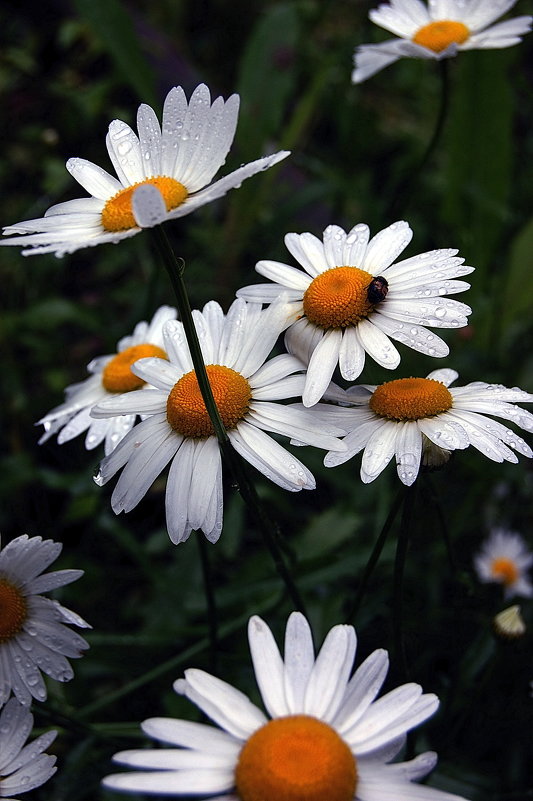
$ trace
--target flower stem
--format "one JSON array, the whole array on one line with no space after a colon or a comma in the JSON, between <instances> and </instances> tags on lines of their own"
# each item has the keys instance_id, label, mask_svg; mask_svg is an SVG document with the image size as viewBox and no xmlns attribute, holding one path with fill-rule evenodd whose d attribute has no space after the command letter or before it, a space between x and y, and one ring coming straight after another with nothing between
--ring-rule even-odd
<instances>
[{"instance_id":1,"label":"flower stem","mask_svg":"<svg viewBox=\"0 0 533 801\"><path fill-rule=\"evenodd\" d=\"M207 374L183 278L184 261L175 256L166 234L160 225L150 229L155 245L162 258L176 296L177 304L202 397L217 437L222 455L232 474L237 489L255 517L266 545L271 554L277 571L286 586L289 595L295 608L305 614L305 606L298 590L288 570L276 541L276 528L263 509L254 486L248 476L241 458L231 445L225 427L218 410Z\"/></svg>"},{"instance_id":2,"label":"flower stem","mask_svg":"<svg viewBox=\"0 0 533 801\"><path fill-rule=\"evenodd\" d=\"M443 132L449 106L449 67L447 59L441 59L438 63L441 88L439 107L433 133L418 164L411 168L408 175L399 183L385 214L386 219L396 219L400 212L404 213L410 202L418 179L434 152Z\"/></svg>"},{"instance_id":3,"label":"flower stem","mask_svg":"<svg viewBox=\"0 0 533 801\"><path fill-rule=\"evenodd\" d=\"M403 586L405 562L408 549L415 498L417 481L411 487L407 487L404 497L400 529L397 544L394 570L393 593L393 639L396 658L405 679L407 678L407 664L405 652L405 645L403 635Z\"/></svg>"},{"instance_id":4,"label":"flower stem","mask_svg":"<svg viewBox=\"0 0 533 801\"><path fill-rule=\"evenodd\" d=\"M405 494L402 486L398 492L378 537L366 566L362 577L353 603L346 617L346 621L348 622L354 619L357 613L366 591L368 582L378 561L386 541L388 534L403 503Z\"/></svg>"},{"instance_id":5,"label":"flower stem","mask_svg":"<svg viewBox=\"0 0 533 801\"><path fill-rule=\"evenodd\" d=\"M210 669L212 673L217 674L218 632L218 618L214 586L206 541L201 533L196 537L200 554L205 595L207 604L209 639L210 661Z\"/></svg>"}]
</instances>

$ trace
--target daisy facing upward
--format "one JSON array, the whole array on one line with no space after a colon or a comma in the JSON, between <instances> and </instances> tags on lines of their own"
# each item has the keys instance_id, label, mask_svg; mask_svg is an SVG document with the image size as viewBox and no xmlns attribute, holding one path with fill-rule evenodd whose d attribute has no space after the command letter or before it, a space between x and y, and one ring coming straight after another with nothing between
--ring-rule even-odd
<instances>
[{"instance_id":1,"label":"daisy facing upward","mask_svg":"<svg viewBox=\"0 0 533 801\"><path fill-rule=\"evenodd\" d=\"M458 328L466 325L471 309L465 304L443 296L469 289L468 283L456 279L473 271L453 249L433 250L398 262L394 261L410 242L413 234L407 222L397 221L371 238L368 226L359 223L347 233L340 227L332 225L325 229L322 242L310 233L285 235L285 245L304 271L276 261L264 260L257 263L255 270L276 283L251 285L238 290L237 295L253 302L270 303L282 292L292 303L296 321L288 328L285 339L287 349L308 365L303 400L304 406L313 406L322 398L338 363L342 377L349 381L357 379L363 370L366 354L386 369L395 369L400 361L400 354L391 340L395 340L429 356L444 357L450 352L445 342L424 326Z\"/></svg>"},{"instance_id":2,"label":"daisy facing upward","mask_svg":"<svg viewBox=\"0 0 533 801\"><path fill-rule=\"evenodd\" d=\"M57 257L86 247L108 242L115 243L140 232L141 228L151 226L186 215L237 187L247 178L274 165L287 156L288 152L279 152L247 164L212 184L213 177L224 163L235 135L239 106L239 96L234 94L225 102L220 96L212 104L208 87L202 83L194 91L188 102L182 87L172 88L165 100L161 126L153 109L144 103L139 107L137 115L138 136L124 121L115 120L110 124L106 144L117 178L96 165L82 158L72 158L67 161L67 170L91 196L57 204L48 209L43 218L20 222L6 227L4 233L18 236L0 241L0 245L23 245L23 255L53 252ZM142 190L148 186L153 189L145 194ZM158 191L154 200L153 187Z\"/></svg>"},{"instance_id":3,"label":"daisy facing upward","mask_svg":"<svg viewBox=\"0 0 533 801\"><path fill-rule=\"evenodd\" d=\"M200 392L181 321L168 321L163 330L164 346L169 361L156 358L141 359L132 366L133 373L157 388L132 392L102 401L93 408L92 415L99 418L123 414L141 414L144 418L102 463L96 481L102 486L124 467L111 499L113 511L128 512L137 505L161 471L171 462L166 488L166 516L169 535L174 544L186 540L192 530L201 529L212 543L220 537L223 519L222 464L218 442ZM288 491L294 492L315 487L314 477L303 464L268 435L266 431L294 438L303 443L326 449L345 448L337 438L345 433L344 429L321 423L307 410L297 410L276 401L301 395L305 381L304 366L295 356L284 354L265 362L287 320L287 304L281 301L262 312L259 306L237 299L225 316L217 302L209 302L202 311L193 314L213 394L232 447L246 460L272 481Z\"/></svg>"},{"instance_id":4,"label":"daisy facing upward","mask_svg":"<svg viewBox=\"0 0 533 801\"><path fill-rule=\"evenodd\" d=\"M375 44L362 44L355 50L352 82L360 83L385 67L403 57L439 60L455 56L459 51L475 49L499 49L509 47L519 43L522 36L531 29L532 16L521 16L493 25L495 21L515 5L516 0L429 0L427 6L419 0L391 0L368 12L370 19L376 24L399 37Z\"/></svg>"},{"instance_id":5,"label":"daisy facing upward","mask_svg":"<svg viewBox=\"0 0 533 801\"><path fill-rule=\"evenodd\" d=\"M256 680L268 716L237 689L202 670L190 669L174 685L175 691L195 704L220 728L179 719L153 718L142 723L143 731L168 746L163 748L126 751L114 755L115 761L138 770L106 777L104 787L120 791L194 797L219 801L416 801L465 801L458 796L416 783L433 769L438 759L434 752L423 753L409 761L390 763L404 748L407 732L425 721L437 711L439 700L414 683L402 685L376 700L388 670L388 653L381 649L374 651L351 676L356 649L356 635L352 626L338 625L330 630L316 659L309 624L301 612L290 615L286 628L284 658L280 654L269 627L256 615L249 620L248 636Z\"/></svg>"}]
</instances>

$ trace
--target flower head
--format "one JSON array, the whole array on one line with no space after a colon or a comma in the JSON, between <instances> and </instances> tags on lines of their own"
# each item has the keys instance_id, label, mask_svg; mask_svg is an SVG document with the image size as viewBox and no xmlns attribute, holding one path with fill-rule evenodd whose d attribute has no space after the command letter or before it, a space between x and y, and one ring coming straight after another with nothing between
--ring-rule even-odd
<instances>
[{"instance_id":1,"label":"flower head","mask_svg":"<svg viewBox=\"0 0 533 801\"><path fill-rule=\"evenodd\" d=\"M0 797L6 801L17 801L11 796L24 793L42 785L56 772L56 757L43 753L56 737L57 731L50 731L33 740L30 744L24 745L33 727L33 716L28 707L21 705L15 698L11 698L0 712Z\"/></svg>"},{"instance_id":2,"label":"flower head","mask_svg":"<svg viewBox=\"0 0 533 801\"><path fill-rule=\"evenodd\" d=\"M486 583L493 582L503 584L505 599L514 596L533 597L533 585L527 572L533 563L533 552L528 549L523 539L519 534L502 529L496 529L491 533L474 560L474 564L479 580Z\"/></svg>"},{"instance_id":3,"label":"flower head","mask_svg":"<svg viewBox=\"0 0 533 801\"><path fill-rule=\"evenodd\" d=\"M516 0L435 0L429 0L428 6L418 0L390 0L389 4L383 3L369 13L370 20L400 38L374 44L363 44L355 50L352 78L353 83L362 82L380 70L402 57L430 59L441 59L455 56L460 50L481 49L501 49L517 44L531 28L532 16L517 17L495 25L491 24L515 5Z\"/></svg>"},{"instance_id":4,"label":"flower head","mask_svg":"<svg viewBox=\"0 0 533 801\"><path fill-rule=\"evenodd\" d=\"M306 273L276 261L259 261L255 270L277 283L252 285L238 290L237 295L252 301L264 303L273 301L281 291L286 292L298 319L286 332L286 347L309 365L303 399L304 406L313 406L323 396L338 362L341 374L346 380L353 381L362 373L366 353L386 369L395 369L400 361L400 355L391 338L427 355L441 357L449 353L446 343L423 326L457 328L466 325L471 307L443 296L467 290L470 284L455 279L473 271L453 249L436 250L393 263L411 240L412 232L407 222L398 221L369 239L369 227L359 223L347 233L340 227L331 225L324 231L323 242L311 234L286 234L285 245Z\"/></svg>"},{"instance_id":5,"label":"flower head","mask_svg":"<svg viewBox=\"0 0 533 801\"><path fill-rule=\"evenodd\" d=\"M103 401L92 410L92 416L103 417L121 414L142 414L144 419L102 463L96 481L103 485L121 468L126 466L111 496L114 512L129 511L137 505L161 471L171 462L166 491L167 526L171 540L176 543L185 540L193 529L202 529L210 541L216 541L220 535L223 515L222 486L222 466L218 443L202 398L181 322L169 321L164 326L163 335L168 361L155 358L142 359L132 367L134 373L157 388L133 392ZM344 429L319 424L307 410L297 410L274 402L300 395L304 384L303 365L295 356L284 354L264 363L287 320L286 303L280 302L263 311L256 305L237 299L225 316L217 303L210 301L202 311L193 313L213 394L231 444L245 459L276 484L290 491L315 488L314 478L305 466L264 432L268 431L295 438L303 443L325 448L344 448L336 436L344 434Z\"/></svg>"},{"instance_id":6,"label":"flower head","mask_svg":"<svg viewBox=\"0 0 533 801\"><path fill-rule=\"evenodd\" d=\"M171 746L163 749L126 751L116 754L115 761L145 771L113 775L103 780L107 788L125 791L174 795L216 796L218 801L380 801L385 797L402 801L459 801L459 797L424 786L412 785L412 781L422 778L435 766L437 755L429 751L408 762L388 764L402 749L407 732L430 717L439 705L434 694L423 694L420 686L413 683L401 686L375 701L389 668L386 650L373 651L350 678L356 649L356 635L352 626L336 625L329 633L316 659L311 632L305 616L295 611L288 619L283 660L270 630L261 618L254 616L249 620L248 635L257 684L268 716L232 686L200 670L191 669L173 685L176 692L187 697L220 727L163 718L148 719L142 726L145 733Z\"/></svg>"},{"instance_id":7,"label":"flower head","mask_svg":"<svg viewBox=\"0 0 533 801\"><path fill-rule=\"evenodd\" d=\"M87 431L85 446L90 451L104 441L105 455L111 452L135 424L136 414L124 415L110 419L95 419L90 416L91 410L98 402L121 393L147 387L146 383L131 371L131 366L138 359L150 356L166 357L163 347L162 329L165 322L176 317L176 309L162 305L155 314L150 323L143 321L138 323L131 335L122 338L117 344L116 353L99 357L90 362L87 368L91 376L83 382L69 386L64 390L68 400L56 407L37 422L46 428L38 443L43 443L58 432L57 443L62 444Z\"/></svg>"},{"instance_id":8,"label":"flower head","mask_svg":"<svg viewBox=\"0 0 533 801\"><path fill-rule=\"evenodd\" d=\"M8 543L0 552L0 703L4 703L12 691L22 704L29 705L34 697L42 702L48 696L40 670L58 681L69 681L74 675L67 658L78 658L89 646L83 638L68 628L65 623L87 628L87 623L75 613L55 601L39 594L72 583L82 575L83 571L69 569L42 573L60 554L63 545L50 540L22 535Z\"/></svg>"},{"instance_id":9,"label":"flower head","mask_svg":"<svg viewBox=\"0 0 533 801\"><path fill-rule=\"evenodd\" d=\"M96 165L81 158L70 158L66 166L71 174L91 196L60 203L47 210L44 218L17 223L4 229L4 233L21 235L0 242L0 244L28 246L23 255L52 252L59 256L87 247L107 242L116 242L139 233L141 229L183 216L220 197L249 177L274 165L289 154L284 151L262 158L243 166L212 184L212 179L224 162L232 143L237 123L239 96L233 94L226 102L220 96L212 104L208 87L201 83L194 91L188 103L182 87L175 87L169 92L164 103L162 126L151 106L141 104L137 116L138 135L124 122L116 119L110 124L106 144L117 178Z\"/></svg>"},{"instance_id":10,"label":"flower head","mask_svg":"<svg viewBox=\"0 0 533 801\"><path fill-rule=\"evenodd\" d=\"M343 441L347 447L347 451L327 453L325 465L331 467L347 461L362 450L361 478L364 483L372 482L395 456L399 478L405 485L411 485L417 477L424 451L448 452L473 446L490 459L497 462L519 462L514 451L531 458L533 452L526 442L513 431L487 415L510 420L527 431L533 430L533 415L516 405L514 401L533 402L533 395L519 389L481 382L473 382L465 386L452 388L451 383L459 376L453 369L442 369L431 372L426 378L402 378L385 383L380 386L355 386L345 392L336 389L337 400L358 404L350 408L322 405L317 413L322 420L328 420L350 431ZM440 460L429 458L430 464L436 464Z\"/></svg>"}]
</instances>

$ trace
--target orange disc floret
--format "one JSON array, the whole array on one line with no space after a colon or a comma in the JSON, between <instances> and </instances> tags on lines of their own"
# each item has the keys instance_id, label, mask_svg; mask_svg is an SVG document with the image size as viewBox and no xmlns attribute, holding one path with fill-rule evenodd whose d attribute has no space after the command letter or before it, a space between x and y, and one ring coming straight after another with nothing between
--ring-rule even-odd
<instances>
[{"instance_id":1,"label":"orange disc floret","mask_svg":"<svg viewBox=\"0 0 533 801\"><path fill-rule=\"evenodd\" d=\"M10 640L20 632L26 619L28 610L26 600L22 593L13 583L4 578L0 578L0 644L8 642Z\"/></svg>"},{"instance_id":2,"label":"orange disc floret","mask_svg":"<svg viewBox=\"0 0 533 801\"><path fill-rule=\"evenodd\" d=\"M176 431L186 437L200 438L213 435L214 430L202 397L195 371L193 370L182 377L172 388L167 401L167 419L170 426ZM239 373L228 367L220 365L207 365L206 370L218 411L226 429L236 428L237 423L247 414L252 394L248 381Z\"/></svg>"},{"instance_id":3,"label":"orange disc floret","mask_svg":"<svg viewBox=\"0 0 533 801\"><path fill-rule=\"evenodd\" d=\"M445 20L429 23L418 30L412 41L417 44L433 51L439 53L446 49L450 44L462 44L470 37L470 31L467 26L460 22Z\"/></svg>"},{"instance_id":4,"label":"orange disc floret","mask_svg":"<svg viewBox=\"0 0 533 801\"><path fill-rule=\"evenodd\" d=\"M175 179L164 176L156 176L137 183L120 191L106 202L101 214L101 222L104 229L111 232L126 230L137 226L132 209L132 199L134 191L141 185L150 184L157 187L164 199L167 211L171 211L183 203L188 195L187 189Z\"/></svg>"},{"instance_id":5,"label":"orange disc floret","mask_svg":"<svg viewBox=\"0 0 533 801\"><path fill-rule=\"evenodd\" d=\"M105 367L102 374L102 383L104 387L108 392L117 393L124 393L141 388L146 382L133 373L130 368L138 359L149 357L154 357L168 359L165 351L157 346L150 344L141 344L130 347L119 353L110 360Z\"/></svg>"},{"instance_id":6,"label":"orange disc floret","mask_svg":"<svg viewBox=\"0 0 533 801\"><path fill-rule=\"evenodd\" d=\"M324 329L345 328L356 323L371 312L374 307L368 300L368 288L374 278L371 274L358 268L349 266L331 268L317 276L311 283L304 294L303 303L304 312L310 322Z\"/></svg>"},{"instance_id":7,"label":"orange disc floret","mask_svg":"<svg viewBox=\"0 0 533 801\"><path fill-rule=\"evenodd\" d=\"M336 801L350 801L354 798L357 782L356 760L350 749L333 728L316 718L304 714L273 719L264 725L249 738L240 752L235 774L235 781L239 798L243 801Z\"/></svg>"},{"instance_id":8,"label":"orange disc floret","mask_svg":"<svg viewBox=\"0 0 533 801\"><path fill-rule=\"evenodd\" d=\"M403 378L384 383L376 388L369 401L369 406L374 413L380 416L400 421L413 420L434 416L450 409L453 404L453 398L446 386L440 382L432 379L422 378Z\"/></svg>"},{"instance_id":9,"label":"orange disc floret","mask_svg":"<svg viewBox=\"0 0 533 801\"><path fill-rule=\"evenodd\" d=\"M491 571L493 576L497 581L501 581L506 587L510 587L514 585L518 579L519 575L519 572L515 562L508 558L504 557L494 558L491 567Z\"/></svg>"}]
</instances>

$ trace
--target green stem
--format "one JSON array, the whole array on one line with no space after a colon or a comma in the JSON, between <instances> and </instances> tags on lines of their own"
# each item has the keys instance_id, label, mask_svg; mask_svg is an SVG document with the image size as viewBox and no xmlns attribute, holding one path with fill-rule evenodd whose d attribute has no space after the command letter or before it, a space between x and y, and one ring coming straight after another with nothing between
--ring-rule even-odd
<instances>
[{"instance_id":1,"label":"green stem","mask_svg":"<svg viewBox=\"0 0 533 801\"><path fill-rule=\"evenodd\" d=\"M265 543L271 554L278 572L285 584L290 597L296 609L305 614L305 607L299 592L286 566L272 531L273 525L261 505L254 486L248 476L241 458L231 445L225 427L218 410L207 374L183 278L184 264L183 260L177 258L164 231L160 225L150 229L155 245L162 258L176 296L177 303L202 397L217 437L222 455L232 474L238 490L256 518Z\"/></svg>"},{"instance_id":2,"label":"green stem","mask_svg":"<svg viewBox=\"0 0 533 801\"><path fill-rule=\"evenodd\" d=\"M214 591L214 584L211 571L206 541L201 533L196 539L198 544L202 569L204 588L207 605L209 633L210 651L210 666L211 672L216 674L217 670L218 630L218 618L216 602Z\"/></svg>"},{"instance_id":3,"label":"green stem","mask_svg":"<svg viewBox=\"0 0 533 801\"><path fill-rule=\"evenodd\" d=\"M411 199L417 182L425 167L432 156L441 137L448 113L449 103L449 72L447 59L442 59L438 63L441 87L439 108L432 136L418 164L411 168L407 177L400 182L386 211L386 219L397 219L401 209L404 213Z\"/></svg>"},{"instance_id":4,"label":"green stem","mask_svg":"<svg viewBox=\"0 0 533 801\"><path fill-rule=\"evenodd\" d=\"M386 541L389 532L393 524L398 512L404 501L404 490L402 486L398 492L374 546L360 582L354 601L346 617L347 622L354 619L358 611L366 591L368 582L378 561Z\"/></svg>"},{"instance_id":5,"label":"green stem","mask_svg":"<svg viewBox=\"0 0 533 801\"><path fill-rule=\"evenodd\" d=\"M449 530L441 503L432 481L427 473L421 473L422 476L425 480L430 502L430 508L436 511L445 545L451 574L455 575L457 571L457 566L455 558L450 534Z\"/></svg>"},{"instance_id":6,"label":"green stem","mask_svg":"<svg viewBox=\"0 0 533 801\"><path fill-rule=\"evenodd\" d=\"M408 549L412 518L416 493L416 481L412 486L406 488L402 513L400 529L397 544L394 570L393 593L393 639L396 658L405 680L407 676L407 665L403 632L403 588L405 561Z\"/></svg>"}]
</instances>

